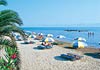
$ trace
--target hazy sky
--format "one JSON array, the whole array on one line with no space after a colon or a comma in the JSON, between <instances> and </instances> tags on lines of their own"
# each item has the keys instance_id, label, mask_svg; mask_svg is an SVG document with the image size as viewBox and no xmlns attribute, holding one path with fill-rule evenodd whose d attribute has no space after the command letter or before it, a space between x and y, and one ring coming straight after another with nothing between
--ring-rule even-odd
<instances>
[{"instance_id":1,"label":"hazy sky","mask_svg":"<svg viewBox=\"0 0 100 70\"><path fill-rule=\"evenodd\" d=\"M1 6L1 10L4 9L11 9L17 11L22 19L24 23L24 26L32 26L30 27L39 26L100 26L100 0L7 0L8 4L8 6L7 7Z\"/></svg>"}]
</instances>

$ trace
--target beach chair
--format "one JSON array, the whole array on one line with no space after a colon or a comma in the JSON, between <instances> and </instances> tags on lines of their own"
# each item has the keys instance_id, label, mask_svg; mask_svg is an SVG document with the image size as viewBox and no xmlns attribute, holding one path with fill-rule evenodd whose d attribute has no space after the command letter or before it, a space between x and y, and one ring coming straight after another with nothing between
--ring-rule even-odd
<instances>
[{"instance_id":1,"label":"beach chair","mask_svg":"<svg viewBox=\"0 0 100 70\"><path fill-rule=\"evenodd\" d=\"M38 48L41 49L46 49L46 47L42 45L39 45Z\"/></svg>"},{"instance_id":2,"label":"beach chair","mask_svg":"<svg viewBox=\"0 0 100 70\"><path fill-rule=\"evenodd\" d=\"M34 44L35 42L34 41L30 41L29 44Z\"/></svg>"},{"instance_id":3,"label":"beach chair","mask_svg":"<svg viewBox=\"0 0 100 70\"><path fill-rule=\"evenodd\" d=\"M46 49L49 49L53 47L54 46L46 46Z\"/></svg>"},{"instance_id":4,"label":"beach chair","mask_svg":"<svg viewBox=\"0 0 100 70\"><path fill-rule=\"evenodd\" d=\"M24 42L24 44L29 44L29 42Z\"/></svg>"},{"instance_id":5,"label":"beach chair","mask_svg":"<svg viewBox=\"0 0 100 70\"><path fill-rule=\"evenodd\" d=\"M48 49L52 48L52 46L48 46L40 45L37 47L40 49Z\"/></svg>"},{"instance_id":6,"label":"beach chair","mask_svg":"<svg viewBox=\"0 0 100 70\"><path fill-rule=\"evenodd\" d=\"M75 55L77 54L68 53L66 54L61 54L61 57L72 61L78 60L82 58L84 56Z\"/></svg>"},{"instance_id":7,"label":"beach chair","mask_svg":"<svg viewBox=\"0 0 100 70\"><path fill-rule=\"evenodd\" d=\"M36 42L30 41L24 41L24 44L34 44Z\"/></svg>"},{"instance_id":8,"label":"beach chair","mask_svg":"<svg viewBox=\"0 0 100 70\"><path fill-rule=\"evenodd\" d=\"M45 42L41 42L43 43L37 47L40 49L49 49L53 47L53 45L51 44L46 44Z\"/></svg>"}]
</instances>

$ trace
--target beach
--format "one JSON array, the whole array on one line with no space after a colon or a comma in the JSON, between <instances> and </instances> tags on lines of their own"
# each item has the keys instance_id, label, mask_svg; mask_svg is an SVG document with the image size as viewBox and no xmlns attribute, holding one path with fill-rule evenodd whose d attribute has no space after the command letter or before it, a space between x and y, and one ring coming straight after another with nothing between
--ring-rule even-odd
<instances>
[{"instance_id":1,"label":"beach","mask_svg":"<svg viewBox=\"0 0 100 70\"><path fill-rule=\"evenodd\" d=\"M9 0L9 3L5 0L0 0L1 9L0 14L0 70L100 70L100 0L32 0L28 1L22 0L16 1L18 0Z\"/></svg>"},{"instance_id":2,"label":"beach","mask_svg":"<svg viewBox=\"0 0 100 70\"><path fill-rule=\"evenodd\" d=\"M82 52L84 51L71 49L66 48L56 45L54 45L54 47L50 49L41 50L37 49L37 46L41 44L42 43L38 40L32 40L36 43L32 44L20 44L24 42L22 41L17 41L18 48L20 53L20 58L21 62L20 65L21 65L20 69L23 70L100 70L100 59L96 58L94 58L91 56L86 55ZM74 61L70 61L62 58L60 56L61 54L65 54L67 53L72 53L77 54L83 56L83 58L79 60Z\"/></svg>"},{"instance_id":3,"label":"beach","mask_svg":"<svg viewBox=\"0 0 100 70\"><path fill-rule=\"evenodd\" d=\"M53 35L53 38L59 40L63 41L67 42L65 41L72 42L73 42L74 39L80 37L82 37L86 39L86 44L87 42L89 46L96 48L100 48L99 41L100 43L100 29L99 31L100 28L98 27L23 27L22 29L26 31L34 32L38 34L39 33L43 33L44 35L51 34ZM65 30L82 30L84 31L83 32L75 31L63 31ZM62 38L64 39L60 38L57 38L58 35L62 35L66 37L67 38ZM85 33L84 29L85 30L87 30ZM95 34L92 34L93 33Z\"/></svg>"}]
</instances>

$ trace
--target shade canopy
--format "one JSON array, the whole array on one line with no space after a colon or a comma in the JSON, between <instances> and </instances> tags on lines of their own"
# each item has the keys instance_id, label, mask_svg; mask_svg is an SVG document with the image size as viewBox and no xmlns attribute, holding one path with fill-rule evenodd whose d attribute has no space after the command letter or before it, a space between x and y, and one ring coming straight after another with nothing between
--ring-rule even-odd
<instances>
[{"instance_id":1,"label":"shade canopy","mask_svg":"<svg viewBox=\"0 0 100 70\"><path fill-rule=\"evenodd\" d=\"M16 36L20 35L20 33L13 33L14 36Z\"/></svg>"},{"instance_id":2,"label":"shade canopy","mask_svg":"<svg viewBox=\"0 0 100 70\"><path fill-rule=\"evenodd\" d=\"M8 36L4 36L3 38L9 40L10 40L12 39Z\"/></svg>"},{"instance_id":3,"label":"shade canopy","mask_svg":"<svg viewBox=\"0 0 100 70\"><path fill-rule=\"evenodd\" d=\"M43 39L42 42L54 42L54 39L52 38L46 37L48 38Z\"/></svg>"},{"instance_id":4,"label":"shade canopy","mask_svg":"<svg viewBox=\"0 0 100 70\"><path fill-rule=\"evenodd\" d=\"M75 40L82 41L86 42L86 39L82 37L78 37L78 38L73 39Z\"/></svg>"},{"instance_id":5,"label":"shade canopy","mask_svg":"<svg viewBox=\"0 0 100 70\"><path fill-rule=\"evenodd\" d=\"M45 34L41 33L38 33L39 36L43 36Z\"/></svg>"},{"instance_id":6,"label":"shade canopy","mask_svg":"<svg viewBox=\"0 0 100 70\"><path fill-rule=\"evenodd\" d=\"M66 38L66 37L62 35L58 35L57 38Z\"/></svg>"},{"instance_id":7,"label":"shade canopy","mask_svg":"<svg viewBox=\"0 0 100 70\"><path fill-rule=\"evenodd\" d=\"M30 35L31 34L33 33L30 31L25 31L25 33Z\"/></svg>"},{"instance_id":8,"label":"shade canopy","mask_svg":"<svg viewBox=\"0 0 100 70\"><path fill-rule=\"evenodd\" d=\"M29 38L36 38L36 35L30 35Z\"/></svg>"},{"instance_id":9,"label":"shade canopy","mask_svg":"<svg viewBox=\"0 0 100 70\"><path fill-rule=\"evenodd\" d=\"M77 48L83 48L87 46L88 46L85 42L77 41L72 43L72 47L76 49Z\"/></svg>"},{"instance_id":10,"label":"shade canopy","mask_svg":"<svg viewBox=\"0 0 100 70\"><path fill-rule=\"evenodd\" d=\"M32 32L32 34L36 34L36 32Z\"/></svg>"},{"instance_id":11,"label":"shade canopy","mask_svg":"<svg viewBox=\"0 0 100 70\"><path fill-rule=\"evenodd\" d=\"M47 34L47 37L53 37L53 34Z\"/></svg>"},{"instance_id":12,"label":"shade canopy","mask_svg":"<svg viewBox=\"0 0 100 70\"><path fill-rule=\"evenodd\" d=\"M16 38L14 39L19 40L19 39L22 40L24 39L20 36L22 35L18 35L14 37Z\"/></svg>"}]
</instances>

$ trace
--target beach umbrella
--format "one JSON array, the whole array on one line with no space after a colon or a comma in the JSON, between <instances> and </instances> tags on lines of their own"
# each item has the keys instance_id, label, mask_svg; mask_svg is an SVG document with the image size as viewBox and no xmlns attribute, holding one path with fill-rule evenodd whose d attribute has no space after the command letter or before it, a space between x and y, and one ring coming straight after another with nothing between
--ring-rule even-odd
<instances>
[{"instance_id":1,"label":"beach umbrella","mask_svg":"<svg viewBox=\"0 0 100 70\"><path fill-rule=\"evenodd\" d=\"M53 37L53 34L47 34L47 37Z\"/></svg>"},{"instance_id":2,"label":"beach umbrella","mask_svg":"<svg viewBox=\"0 0 100 70\"><path fill-rule=\"evenodd\" d=\"M86 42L86 39L82 37L79 37L74 39L75 40Z\"/></svg>"},{"instance_id":3,"label":"beach umbrella","mask_svg":"<svg viewBox=\"0 0 100 70\"><path fill-rule=\"evenodd\" d=\"M54 42L54 39L50 37L48 37L44 39L43 38L42 42Z\"/></svg>"},{"instance_id":4,"label":"beach umbrella","mask_svg":"<svg viewBox=\"0 0 100 70\"><path fill-rule=\"evenodd\" d=\"M83 48L87 46L88 46L85 42L77 41L76 41L72 43L72 47L76 49L79 48Z\"/></svg>"},{"instance_id":5,"label":"beach umbrella","mask_svg":"<svg viewBox=\"0 0 100 70\"><path fill-rule=\"evenodd\" d=\"M21 35L18 33L13 33L14 36Z\"/></svg>"},{"instance_id":6,"label":"beach umbrella","mask_svg":"<svg viewBox=\"0 0 100 70\"><path fill-rule=\"evenodd\" d=\"M36 35L30 35L29 38L36 38Z\"/></svg>"},{"instance_id":7,"label":"beach umbrella","mask_svg":"<svg viewBox=\"0 0 100 70\"><path fill-rule=\"evenodd\" d=\"M31 33L35 35L36 33L37 32L33 32Z\"/></svg>"},{"instance_id":8,"label":"beach umbrella","mask_svg":"<svg viewBox=\"0 0 100 70\"><path fill-rule=\"evenodd\" d=\"M20 40L18 39L22 40L22 39L21 35L16 35L15 38L16 40Z\"/></svg>"},{"instance_id":9,"label":"beach umbrella","mask_svg":"<svg viewBox=\"0 0 100 70\"><path fill-rule=\"evenodd\" d=\"M13 31L12 34L13 36L17 36L16 35Z\"/></svg>"},{"instance_id":10,"label":"beach umbrella","mask_svg":"<svg viewBox=\"0 0 100 70\"><path fill-rule=\"evenodd\" d=\"M66 37L62 35L58 35L57 38L66 38Z\"/></svg>"},{"instance_id":11,"label":"beach umbrella","mask_svg":"<svg viewBox=\"0 0 100 70\"><path fill-rule=\"evenodd\" d=\"M33 33L30 31L25 31L26 34L31 35Z\"/></svg>"},{"instance_id":12,"label":"beach umbrella","mask_svg":"<svg viewBox=\"0 0 100 70\"><path fill-rule=\"evenodd\" d=\"M19 38L20 36L21 35L16 35L16 38Z\"/></svg>"},{"instance_id":13,"label":"beach umbrella","mask_svg":"<svg viewBox=\"0 0 100 70\"><path fill-rule=\"evenodd\" d=\"M38 33L39 36L43 36L45 34L41 33Z\"/></svg>"},{"instance_id":14,"label":"beach umbrella","mask_svg":"<svg viewBox=\"0 0 100 70\"><path fill-rule=\"evenodd\" d=\"M12 39L8 36L4 36L3 38L9 40L10 40Z\"/></svg>"}]
</instances>

